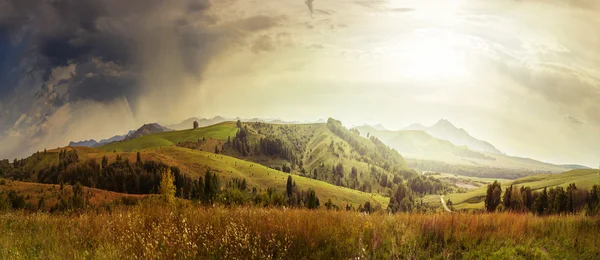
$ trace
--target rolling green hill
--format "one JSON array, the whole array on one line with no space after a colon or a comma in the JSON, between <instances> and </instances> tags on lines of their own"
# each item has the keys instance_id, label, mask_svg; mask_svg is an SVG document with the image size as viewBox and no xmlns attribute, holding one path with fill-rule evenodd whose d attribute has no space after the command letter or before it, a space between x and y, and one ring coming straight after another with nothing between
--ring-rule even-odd
<instances>
[{"instance_id":1,"label":"rolling green hill","mask_svg":"<svg viewBox=\"0 0 600 260\"><path fill-rule=\"evenodd\" d=\"M212 138L221 140L225 140L229 137L235 136L237 129L234 123L230 122L226 122L208 127L176 131L162 132L162 133L147 135L137 138L125 141L114 142L103 146L98 147L98 149L106 151L128 152L137 151L144 149L172 145L183 142L192 141L196 141L203 138Z\"/></svg>"},{"instance_id":2,"label":"rolling green hill","mask_svg":"<svg viewBox=\"0 0 600 260\"><path fill-rule=\"evenodd\" d=\"M174 165L180 167L183 172L195 177L203 175L207 168L219 174L224 181L234 178L242 178L247 180L250 187L255 187L261 189L273 188L281 190L285 190L285 185L288 174L259 164L238 159L230 156L208 152L172 146L156 149L142 150L142 157L157 159L170 165ZM296 183L303 189L313 188L319 197L323 202L330 198L334 204L340 205L353 204L355 207L368 201L386 208L389 199L377 194L373 194L343 187L336 186L329 183L301 176L296 175L292 177Z\"/></svg>"},{"instance_id":3,"label":"rolling green hill","mask_svg":"<svg viewBox=\"0 0 600 260\"><path fill-rule=\"evenodd\" d=\"M139 150L142 160L157 160L172 166L178 166L183 173L194 178L202 177L208 169L217 173L223 184L234 178L241 178L247 180L249 188L256 188L263 191L269 188L280 190L284 190L288 174L259 164L238 159L230 156L180 147L172 145ZM385 208L390 200L384 196L333 185L329 183L301 176L294 175L293 179L302 190L313 188L323 203L330 199L335 204L342 206L349 204L356 208L368 201L373 205L378 205ZM94 159L99 162L103 156L107 157L109 162L114 162L117 155L131 161L135 161L137 152L121 152L107 151L86 147L69 147L64 149L77 151L82 162L88 159ZM58 149L50 150L39 159L28 158L24 160L28 167L38 168L47 167L58 164ZM31 181L36 181L33 175ZM19 185L23 187L28 185Z\"/></svg>"},{"instance_id":4,"label":"rolling green hill","mask_svg":"<svg viewBox=\"0 0 600 260\"><path fill-rule=\"evenodd\" d=\"M244 124L250 133L249 142L255 145L262 138L277 136L294 154L295 161L281 158L277 155L267 155L260 153L243 156L232 147L232 141L226 142L237 134L238 129L234 122L226 122L217 125L191 130L174 131L148 135L130 140L112 143L98 148L80 147L68 147L49 151L22 160L27 165L24 171L29 173L58 164L58 151L63 150L76 150L82 163L88 159L93 159L99 162L105 155L109 162L114 162L118 156L127 159L133 163L136 159L136 153L140 152L142 160L156 160L172 166L178 166L184 174L196 178L203 176L207 169L217 173L224 183L234 178L242 178L247 180L249 187L265 190L269 188L284 190L288 173L268 167L274 164L279 166L296 164L291 174L295 174L294 179L301 189L313 188L323 203L330 199L333 203L342 206L350 203L355 207L368 201L373 205L387 206L389 199L376 193L379 191L383 194L391 188L387 186L383 187L373 174L392 174L391 169L387 170L372 164L368 156L357 161L362 156L345 141L330 131L326 124L287 125L253 124ZM345 178L334 178L331 174L334 163L342 163L345 168ZM347 188L349 180L360 182L373 193L358 190L358 184L354 185L355 189ZM363 138L364 146L369 148L373 158L377 158L374 143ZM200 149L192 149L178 146L187 143L201 143ZM313 167L319 170L317 178L309 174L303 165L310 168L310 173L314 172ZM357 176L350 178L352 165L358 169ZM328 150L332 140L335 145L335 151ZM217 146L221 153L215 154L212 146ZM37 175L33 174L27 179L34 182ZM402 158L397 154L396 161Z\"/></svg>"},{"instance_id":5,"label":"rolling green hill","mask_svg":"<svg viewBox=\"0 0 600 260\"><path fill-rule=\"evenodd\" d=\"M289 172L299 175L358 190L388 194L392 188L391 181L394 175L402 174L407 175L411 174L402 156L375 139L368 139L342 127L340 122L332 119L327 123L301 124L272 124L260 122L241 123L225 122L202 128L159 133L145 136L131 140L111 143L97 148L109 152L131 152L174 145L200 151L215 152L277 169L289 168ZM238 132L243 132L243 136L238 136Z\"/></svg>"},{"instance_id":6,"label":"rolling green hill","mask_svg":"<svg viewBox=\"0 0 600 260\"><path fill-rule=\"evenodd\" d=\"M416 172L409 169L403 157L374 136L367 138L361 136L357 131L344 128L340 122L330 118L326 123L300 124L272 124L260 122L225 122L202 128L151 134L129 140L114 142L97 148L81 147L70 147L49 151L42 155L35 155L23 161L28 166L19 168L23 173L19 179L24 180L37 181L37 170L59 164L57 153L62 150L75 150L79 158L78 167L93 169L94 164L85 161L93 158L97 164L106 156L108 163L129 161L125 163L137 161L136 155L139 151L142 161L150 160L178 167L182 173L194 179L203 176L209 170L218 173L224 184L235 178L246 180L249 187L264 190L271 188L283 190L288 174L294 174L294 179L301 189L313 188L323 202L330 199L333 203L342 206L347 204L358 205L369 201L373 205L386 206L389 201L387 197L399 182L407 183L409 179L417 177ZM50 181L49 176L56 176L53 170L40 175L44 182ZM125 191L130 189L121 188L111 184L112 190Z\"/></svg>"}]
</instances>

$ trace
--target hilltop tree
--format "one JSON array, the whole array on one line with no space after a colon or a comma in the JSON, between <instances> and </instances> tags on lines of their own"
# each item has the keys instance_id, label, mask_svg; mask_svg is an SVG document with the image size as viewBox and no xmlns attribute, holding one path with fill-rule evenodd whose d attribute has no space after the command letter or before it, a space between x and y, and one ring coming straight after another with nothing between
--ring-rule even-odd
<instances>
[{"instance_id":1,"label":"hilltop tree","mask_svg":"<svg viewBox=\"0 0 600 260\"><path fill-rule=\"evenodd\" d=\"M499 182L495 181L493 183L488 185L487 188L485 203L485 207L488 212L492 212L496 210L497 206L500 204L501 200L501 185Z\"/></svg>"},{"instance_id":2,"label":"hilltop tree","mask_svg":"<svg viewBox=\"0 0 600 260\"><path fill-rule=\"evenodd\" d=\"M236 125L238 128L242 128L242 124L240 120L238 119L236 123Z\"/></svg>"},{"instance_id":3,"label":"hilltop tree","mask_svg":"<svg viewBox=\"0 0 600 260\"><path fill-rule=\"evenodd\" d=\"M194 121L193 124L193 129L197 129L199 127L199 123L196 121Z\"/></svg>"},{"instance_id":4,"label":"hilltop tree","mask_svg":"<svg viewBox=\"0 0 600 260\"><path fill-rule=\"evenodd\" d=\"M167 170L162 173L161 181L160 183L159 190L162 197L167 203L172 204L174 201L175 196L176 188L174 184L174 177L170 169L168 168Z\"/></svg>"}]
</instances>

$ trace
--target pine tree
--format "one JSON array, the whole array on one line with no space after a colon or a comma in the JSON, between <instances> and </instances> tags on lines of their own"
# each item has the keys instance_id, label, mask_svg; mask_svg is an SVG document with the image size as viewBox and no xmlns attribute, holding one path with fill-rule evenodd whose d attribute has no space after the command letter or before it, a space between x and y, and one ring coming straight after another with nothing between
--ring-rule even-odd
<instances>
[{"instance_id":1,"label":"pine tree","mask_svg":"<svg viewBox=\"0 0 600 260\"><path fill-rule=\"evenodd\" d=\"M141 155L140 152L137 152L136 158L136 162L137 164L141 164L142 163L141 159Z\"/></svg>"},{"instance_id":2,"label":"pine tree","mask_svg":"<svg viewBox=\"0 0 600 260\"><path fill-rule=\"evenodd\" d=\"M293 193L293 181L291 175L288 175L286 186L286 194L289 200L289 197L290 199Z\"/></svg>"}]
</instances>

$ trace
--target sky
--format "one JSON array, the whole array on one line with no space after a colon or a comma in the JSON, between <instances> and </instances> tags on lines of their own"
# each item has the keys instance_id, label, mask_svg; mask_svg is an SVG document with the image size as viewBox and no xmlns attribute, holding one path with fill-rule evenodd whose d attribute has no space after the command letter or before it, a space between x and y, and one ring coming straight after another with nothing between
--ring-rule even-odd
<instances>
[{"instance_id":1,"label":"sky","mask_svg":"<svg viewBox=\"0 0 600 260\"><path fill-rule=\"evenodd\" d=\"M600 157L600 6L596 0L535 1L465 0L285 0L188 0L174 1L152 0L0 0L0 158L24 157L36 151L66 145L70 141L109 138L150 122L177 123L190 117L210 117L215 116L280 118L286 120L314 120L331 117L341 120L346 126L381 123L389 129L400 129L413 123L430 125L443 118L468 131L471 135L489 142L505 153L556 163L574 163L597 167Z\"/></svg>"}]
</instances>

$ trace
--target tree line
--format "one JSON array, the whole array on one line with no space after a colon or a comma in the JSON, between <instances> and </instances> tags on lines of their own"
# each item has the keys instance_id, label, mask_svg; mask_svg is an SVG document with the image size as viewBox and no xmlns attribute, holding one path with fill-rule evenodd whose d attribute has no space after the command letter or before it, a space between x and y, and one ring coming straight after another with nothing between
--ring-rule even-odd
<instances>
[{"instance_id":1,"label":"tree line","mask_svg":"<svg viewBox=\"0 0 600 260\"><path fill-rule=\"evenodd\" d=\"M595 185L589 190L579 188L573 183L569 184L566 188L560 186L548 188L546 187L542 190L533 190L529 187L523 186L519 187L512 185L506 188L503 194L501 184L495 181L487 186L485 202L485 208L489 213L498 210L516 212L530 212L539 215L564 214L575 214L584 211L589 215L597 215L600 211L600 185Z\"/></svg>"}]
</instances>

